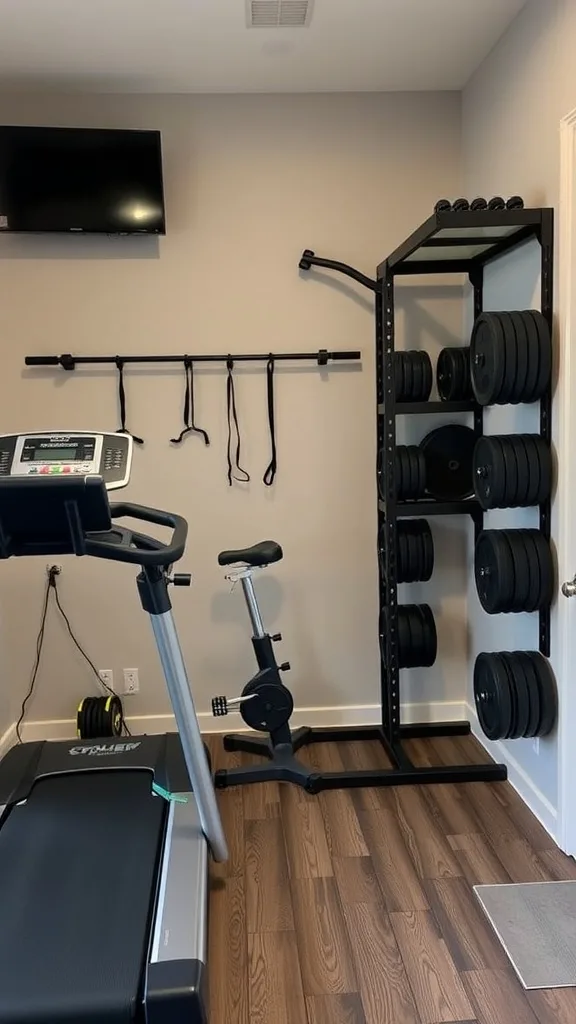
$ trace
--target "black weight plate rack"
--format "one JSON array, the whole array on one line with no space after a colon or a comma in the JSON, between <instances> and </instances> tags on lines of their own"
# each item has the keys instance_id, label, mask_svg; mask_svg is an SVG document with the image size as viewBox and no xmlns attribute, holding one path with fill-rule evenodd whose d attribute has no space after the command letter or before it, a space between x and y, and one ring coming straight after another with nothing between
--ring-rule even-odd
<instances>
[{"instance_id":1,"label":"black weight plate rack","mask_svg":"<svg viewBox=\"0 0 576 1024\"><path fill-rule=\"evenodd\" d=\"M379 266L374 280L344 262L318 257L312 250L305 250L298 266L305 272L316 266L341 273L371 290L375 294L377 410L377 441L381 471L378 505L378 539L381 555L380 585L381 721L378 726L313 730L313 741L379 740L392 766L367 770L321 773L316 780L317 789L410 784L428 784L504 780L507 775L506 765L497 764L434 766L414 766L404 746L405 739L469 735L470 722L401 724L398 616L397 524L400 517L471 516L477 539L483 528L483 509L474 497L458 501L419 500L398 501L395 488L396 420L399 415L412 415L470 413L476 436L483 436L483 409L474 399L454 401L397 402L395 384L395 285L398 277L464 273L472 284L475 321L483 311L484 266L532 238L539 241L541 252L541 311L551 330L553 311L553 209L539 209L462 211L444 210L435 212ZM540 435L548 446L551 440L551 386L540 399ZM539 647L542 655L550 657L550 610L546 607L539 612ZM539 527L546 540L550 540L550 499L540 505Z\"/></svg>"}]
</instances>

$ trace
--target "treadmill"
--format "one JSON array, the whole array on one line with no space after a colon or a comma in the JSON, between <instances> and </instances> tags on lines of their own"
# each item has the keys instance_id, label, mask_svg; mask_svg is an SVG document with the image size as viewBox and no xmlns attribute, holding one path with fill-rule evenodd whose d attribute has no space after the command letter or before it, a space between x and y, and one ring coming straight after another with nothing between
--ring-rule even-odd
<instances>
[{"instance_id":1,"label":"treadmill","mask_svg":"<svg viewBox=\"0 0 576 1024\"><path fill-rule=\"evenodd\" d=\"M188 584L191 577L169 574L186 549L187 523L181 516L134 504L109 502L107 491L126 486L130 475L133 439L128 435L75 431L0 436L0 557L78 555L129 563L139 567L136 584L143 609L149 613L179 733L83 741L26 743L12 747L0 765L0 1023L9 1024L205 1024L209 849L217 862L227 859L226 841L168 595L169 583ZM167 542L117 523L124 518L171 529Z\"/></svg>"}]
</instances>

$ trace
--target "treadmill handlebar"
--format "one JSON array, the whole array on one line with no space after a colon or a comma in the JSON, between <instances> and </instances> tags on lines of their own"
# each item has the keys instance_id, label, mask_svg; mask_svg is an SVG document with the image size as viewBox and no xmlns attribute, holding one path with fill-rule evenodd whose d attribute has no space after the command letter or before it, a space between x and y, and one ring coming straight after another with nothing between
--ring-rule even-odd
<instances>
[{"instance_id":1,"label":"treadmill handlebar","mask_svg":"<svg viewBox=\"0 0 576 1024\"><path fill-rule=\"evenodd\" d=\"M178 561L184 555L188 529L187 521L182 517L175 514L127 502L119 502L110 504L110 515L113 520L128 517L140 521L171 528L173 533L167 544L159 540L123 527L116 527L108 533L86 535L86 554L144 566L166 566Z\"/></svg>"}]
</instances>

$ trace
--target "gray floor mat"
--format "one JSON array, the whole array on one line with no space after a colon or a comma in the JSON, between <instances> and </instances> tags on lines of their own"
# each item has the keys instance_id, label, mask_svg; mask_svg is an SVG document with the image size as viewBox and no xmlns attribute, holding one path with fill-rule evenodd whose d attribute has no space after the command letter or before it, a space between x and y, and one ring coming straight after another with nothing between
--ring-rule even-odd
<instances>
[{"instance_id":1,"label":"gray floor mat","mask_svg":"<svg viewBox=\"0 0 576 1024\"><path fill-rule=\"evenodd\" d=\"M474 890L499 939L523 985L527 989L570 987L576 986L576 881L521 884L479 885Z\"/></svg>"}]
</instances>

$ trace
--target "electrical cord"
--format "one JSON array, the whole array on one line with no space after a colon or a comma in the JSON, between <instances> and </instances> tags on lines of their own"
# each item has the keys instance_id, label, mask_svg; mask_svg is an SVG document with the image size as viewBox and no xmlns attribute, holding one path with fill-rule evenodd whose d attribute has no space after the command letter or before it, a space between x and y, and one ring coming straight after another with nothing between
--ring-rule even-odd
<instances>
[{"instance_id":1,"label":"electrical cord","mask_svg":"<svg viewBox=\"0 0 576 1024\"><path fill-rule=\"evenodd\" d=\"M46 586L40 627L36 642L36 657L28 690L22 702L20 714L15 729L18 742L22 744L21 728L26 712L26 708L29 701L33 694L39 668L43 644L45 627L50 595L50 591L53 584L53 571L50 570L47 581Z\"/></svg>"},{"instance_id":2,"label":"electrical cord","mask_svg":"<svg viewBox=\"0 0 576 1024\"><path fill-rule=\"evenodd\" d=\"M111 696L118 697L116 693L100 676L97 669L78 641L73 632L70 621L61 604L56 581L58 572L52 567L48 573L48 577L46 587L40 627L36 643L36 657L28 691L22 703L20 715L15 728L18 742L22 743L21 728L26 712L26 707L34 692L42 653L47 615L51 591L53 590L57 608L65 623L69 635L77 649L89 666L96 678L100 686L104 688ZM130 730L123 719L123 727L127 735L131 735Z\"/></svg>"}]
</instances>

